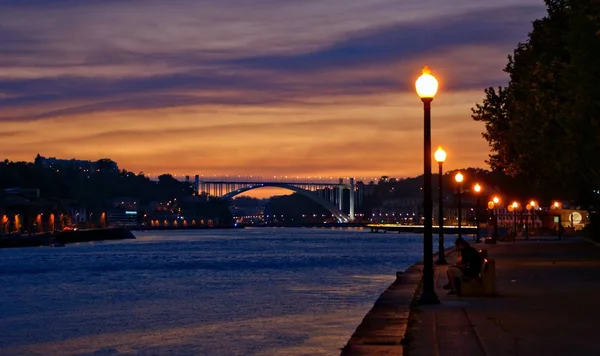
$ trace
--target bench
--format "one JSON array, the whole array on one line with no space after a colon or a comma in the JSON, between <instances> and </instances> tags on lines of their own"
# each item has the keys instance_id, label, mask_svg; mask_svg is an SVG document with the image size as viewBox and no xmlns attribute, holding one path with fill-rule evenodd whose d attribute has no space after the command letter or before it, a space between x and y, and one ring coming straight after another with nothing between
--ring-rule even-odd
<instances>
[{"instance_id":1,"label":"bench","mask_svg":"<svg viewBox=\"0 0 600 356\"><path fill-rule=\"evenodd\" d=\"M496 295L495 284L495 260L487 257L487 250L482 249L478 251L482 262L482 266L479 274L476 278L464 277L462 278L461 293L464 296L492 296Z\"/></svg>"}]
</instances>

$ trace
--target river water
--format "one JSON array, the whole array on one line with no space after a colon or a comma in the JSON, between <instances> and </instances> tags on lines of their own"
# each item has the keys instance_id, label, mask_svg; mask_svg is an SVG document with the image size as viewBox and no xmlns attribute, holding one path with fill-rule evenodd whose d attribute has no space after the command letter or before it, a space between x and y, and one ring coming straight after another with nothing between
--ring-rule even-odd
<instances>
[{"instance_id":1,"label":"river water","mask_svg":"<svg viewBox=\"0 0 600 356\"><path fill-rule=\"evenodd\" d=\"M0 355L337 355L379 295L394 280L396 271L402 271L422 257L422 236L409 234L372 234L363 229L321 229L251 228L240 230L214 230L138 232L135 240L73 244L63 248L48 247L0 250Z\"/></svg>"}]
</instances>

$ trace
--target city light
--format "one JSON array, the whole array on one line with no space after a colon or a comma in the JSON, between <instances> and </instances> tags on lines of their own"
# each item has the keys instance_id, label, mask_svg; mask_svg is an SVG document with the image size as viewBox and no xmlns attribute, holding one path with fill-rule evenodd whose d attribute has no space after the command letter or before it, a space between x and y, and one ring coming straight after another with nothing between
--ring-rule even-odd
<instances>
[{"instance_id":1,"label":"city light","mask_svg":"<svg viewBox=\"0 0 600 356\"><path fill-rule=\"evenodd\" d=\"M535 200L531 200L529 204L529 206L530 204L532 208L535 208L537 206L537 202Z\"/></svg>"}]
</instances>

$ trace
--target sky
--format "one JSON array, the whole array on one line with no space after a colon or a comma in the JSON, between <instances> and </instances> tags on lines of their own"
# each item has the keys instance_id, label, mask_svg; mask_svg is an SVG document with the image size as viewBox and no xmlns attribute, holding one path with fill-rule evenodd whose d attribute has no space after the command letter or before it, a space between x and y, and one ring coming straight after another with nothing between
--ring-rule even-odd
<instances>
[{"instance_id":1,"label":"sky","mask_svg":"<svg viewBox=\"0 0 600 356\"><path fill-rule=\"evenodd\" d=\"M433 150L440 144L449 152L445 168L484 167L490 149L481 135L485 127L471 119L471 107L483 99L483 88L507 83L503 70L508 56L531 29L531 21L544 15L543 0L197 0L0 0L0 158L32 161L36 155L96 160L107 156L127 170L154 175L167 172L178 175L226 175L366 177L403 177L420 175L423 168L423 106L414 90L414 82L426 64L441 83L432 107Z\"/></svg>"}]
</instances>

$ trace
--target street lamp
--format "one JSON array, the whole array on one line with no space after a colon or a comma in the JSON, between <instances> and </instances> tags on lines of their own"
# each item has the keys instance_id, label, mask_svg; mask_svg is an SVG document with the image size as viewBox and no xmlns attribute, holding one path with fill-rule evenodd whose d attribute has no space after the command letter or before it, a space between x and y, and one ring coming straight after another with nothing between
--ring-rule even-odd
<instances>
[{"instance_id":1,"label":"street lamp","mask_svg":"<svg viewBox=\"0 0 600 356\"><path fill-rule=\"evenodd\" d=\"M439 195L438 200L438 230L439 228L438 234L439 238L438 239L439 246L438 247L438 259L436 262L437 265L446 265L447 263L445 257L444 248L443 215L443 164L447 156L445 152L440 145L433 156L438 163L439 171L439 178L438 191Z\"/></svg>"},{"instance_id":2,"label":"street lamp","mask_svg":"<svg viewBox=\"0 0 600 356\"><path fill-rule=\"evenodd\" d=\"M500 203L500 198L496 196L494 196L492 200L493 204L493 215L494 213L493 221L493 225L492 244L495 244L497 241L499 236L498 233L498 225L497 212L496 208Z\"/></svg>"},{"instance_id":3,"label":"street lamp","mask_svg":"<svg viewBox=\"0 0 600 356\"><path fill-rule=\"evenodd\" d=\"M562 224L561 220L562 216L561 217L561 212L558 212L556 221L557 223L557 236L559 240L561 239L562 235ZM560 209L561 209L561 203L557 201L556 201L552 203L551 209L556 211Z\"/></svg>"},{"instance_id":4,"label":"street lamp","mask_svg":"<svg viewBox=\"0 0 600 356\"><path fill-rule=\"evenodd\" d=\"M529 229L528 225L529 215L530 212L533 207L531 204L527 204L526 207L527 213L525 214L525 218L524 231L525 239L528 240L529 238Z\"/></svg>"},{"instance_id":5,"label":"street lamp","mask_svg":"<svg viewBox=\"0 0 600 356\"><path fill-rule=\"evenodd\" d=\"M431 75L429 68L425 66L422 71L422 75L417 79L415 84L417 93L423 102L424 108L424 182L423 186L424 194L424 246L423 289L420 299L420 303L425 304L438 304L439 300L435 292L434 287L433 254L432 219L432 198L431 175L431 103L437 92L438 88L438 83L435 77Z\"/></svg>"},{"instance_id":6,"label":"street lamp","mask_svg":"<svg viewBox=\"0 0 600 356\"><path fill-rule=\"evenodd\" d=\"M539 206L536 200L531 200L529 204L532 206L531 219L531 224L533 229L535 234L536 211Z\"/></svg>"},{"instance_id":7,"label":"street lamp","mask_svg":"<svg viewBox=\"0 0 600 356\"><path fill-rule=\"evenodd\" d=\"M482 190L481 184L477 183L476 183L473 188L474 191L477 196L476 203L475 215L476 227L476 242L479 243L480 241L479 221L480 201L480 193Z\"/></svg>"},{"instance_id":8,"label":"street lamp","mask_svg":"<svg viewBox=\"0 0 600 356\"><path fill-rule=\"evenodd\" d=\"M455 180L458 184L457 188L458 190L458 237L460 238L462 237L461 224L462 216L461 199L462 183L464 179L464 177L462 173L458 172L455 176Z\"/></svg>"},{"instance_id":9,"label":"street lamp","mask_svg":"<svg viewBox=\"0 0 600 356\"><path fill-rule=\"evenodd\" d=\"M516 240L517 231L517 227L516 223L517 217L516 218L517 211L519 207L519 205L516 201L511 204L513 213L513 225L515 237ZM510 207L509 210L510 212Z\"/></svg>"}]
</instances>

